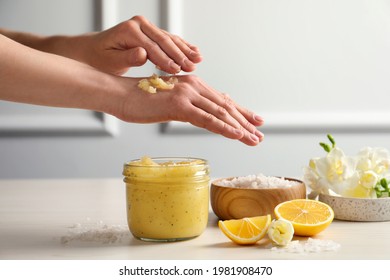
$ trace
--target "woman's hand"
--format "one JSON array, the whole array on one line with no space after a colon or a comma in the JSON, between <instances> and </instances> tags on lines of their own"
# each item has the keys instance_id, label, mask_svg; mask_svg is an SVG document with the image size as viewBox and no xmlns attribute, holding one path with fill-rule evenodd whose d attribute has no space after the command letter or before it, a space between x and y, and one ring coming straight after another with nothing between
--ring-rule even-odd
<instances>
[{"instance_id":1,"label":"woman's hand","mask_svg":"<svg viewBox=\"0 0 390 280\"><path fill-rule=\"evenodd\" d=\"M181 70L188 72L195 70L195 64L201 62L202 58L198 48L190 44L178 36L169 33L159 28L150 22L144 16L136 16L102 32L89 33L76 36L67 36L59 35L45 37L34 34L11 31L13 30L0 29L0 33L22 44L38 50L63 56L77 60L90 65L109 74L121 75L128 71L129 68L145 64L148 59L160 69L171 74L177 73Z\"/></svg>"},{"instance_id":2,"label":"woman's hand","mask_svg":"<svg viewBox=\"0 0 390 280\"><path fill-rule=\"evenodd\" d=\"M123 74L131 67L143 65L148 59L160 69L171 74L177 73L181 70L188 72L195 70L195 64L201 62L202 58L198 48L188 43L180 37L171 34L157 27L150 22L143 16L136 16L100 33L90 34L91 38L88 42L89 48L84 46L85 51L84 56L87 63L106 72L117 74Z\"/></svg>"},{"instance_id":3,"label":"woman's hand","mask_svg":"<svg viewBox=\"0 0 390 280\"><path fill-rule=\"evenodd\" d=\"M261 132L257 130L257 126L263 125L263 119L259 116L235 103L228 95L220 93L207 85L198 77L191 75L184 76L175 76L179 79L172 90L160 90L155 94L148 93L141 90L134 85L130 93L124 96L124 101L120 103L121 107L116 116L125 121L140 123L149 123L170 121L172 120L184 122L188 122L198 127L204 128L214 133L219 134L231 139L237 139L250 146L254 146L261 142L264 136Z\"/></svg>"}]
</instances>

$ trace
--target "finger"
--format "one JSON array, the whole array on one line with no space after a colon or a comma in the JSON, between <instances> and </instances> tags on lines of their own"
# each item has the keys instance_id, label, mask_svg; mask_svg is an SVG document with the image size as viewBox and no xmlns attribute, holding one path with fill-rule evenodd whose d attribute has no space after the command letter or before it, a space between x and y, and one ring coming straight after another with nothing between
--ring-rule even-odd
<instances>
[{"instance_id":1,"label":"finger","mask_svg":"<svg viewBox=\"0 0 390 280\"><path fill-rule=\"evenodd\" d=\"M259 126L263 124L264 123L263 119L259 116L258 116L247 109L243 108L235 103L228 95L224 95L225 103L225 107L228 108L229 113L237 119L243 128L251 134L254 135L259 138L259 141L262 141L264 137L264 134L260 132L257 128ZM248 137L252 137L251 135Z\"/></svg>"},{"instance_id":2,"label":"finger","mask_svg":"<svg viewBox=\"0 0 390 280\"><path fill-rule=\"evenodd\" d=\"M263 141L264 135L264 134L257 129L258 124L253 121L254 122L249 121L254 119L255 114L249 115L253 117L249 118L245 116L237 109L236 105L235 105L232 110L232 116L233 114L236 119L238 119L241 125L246 131L248 133L247 137L254 138L254 136L258 138L259 142Z\"/></svg>"},{"instance_id":3,"label":"finger","mask_svg":"<svg viewBox=\"0 0 390 280\"><path fill-rule=\"evenodd\" d=\"M242 130L236 128L220 120L211 114L197 107L193 106L186 111L191 117L190 123L198 127L203 128L217 134L219 134L230 139L234 139L238 140L242 138L243 134Z\"/></svg>"},{"instance_id":4,"label":"finger","mask_svg":"<svg viewBox=\"0 0 390 280\"><path fill-rule=\"evenodd\" d=\"M239 112L249 121L254 125L256 126L260 126L264 124L264 119L260 116L245 108L237 104L235 104L236 107Z\"/></svg>"},{"instance_id":5,"label":"finger","mask_svg":"<svg viewBox=\"0 0 390 280\"><path fill-rule=\"evenodd\" d=\"M207 111L192 104L189 108L182 108L186 112L182 115L191 116L191 119L184 119L184 121L188 121L194 125L208 130L214 133L222 135L225 137L238 140L248 145L253 146L257 145L259 142L259 138L253 135L247 133L244 129L235 127L234 120L232 126L231 122L226 122L220 119L211 113L207 112Z\"/></svg>"},{"instance_id":6,"label":"finger","mask_svg":"<svg viewBox=\"0 0 390 280\"><path fill-rule=\"evenodd\" d=\"M236 104L228 95L224 95L225 103L225 107L228 111L240 124L249 134L247 137L254 138L255 135L261 143L264 137L264 134L260 132L257 128L257 126L261 125L264 121L256 118L254 117L258 115L253 114L249 114L249 110L244 109ZM246 110L247 114L243 114L241 110ZM241 109L240 111L238 107L240 107ZM251 116L251 118L248 117Z\"/></svg>"},{"instance_id":7,"label":"finger","mask_svg":"<svg viewBox=\"0 0 390 280\"><path fill-rule=\"evenodd\" d=\"M228 95L220 93L209 87L205 84L206 90L202 92L202 95L206 95L206 98L210 99L213 102L226 109L227 112L239 123L241 128L244 129L245 137L246 139L262 141L264 136L261 132L257 130L256 126L251 122L237 109L237 105Z\"/></svg>"},{"instance_id":8,"label":"finger","mask_svg":"<svg viewBox=\"0 0 390 280\"><path fill-rule=\"evenodd\" d=\"M192 101L192 104L206 112L211 114L217 118L235 128L240 129L241 126L239 122L229 114L229 113L224 107L220 106L219 105L200 95L197 99Z\"/></svg>"},{"instance_id":9,"label":"finger","mask_svg":"<svg viewBox=\"0 0 390 280\"><path fill-rule=\"evenodd\" d=\"M141 66L145 64L147 60L147 54L146 50L141 47L137 47L125 51L124 54L125 58L124 61L127 61L127 65L130 67L139 66Z\"/></svg>"},{"instance_id":10,"label":"finger","mask_svg":"<svg viewBox=\"0 0 390 280\"><path fill-rule=\"evenodd\" d=\"M188 58L179 47L175 43L172 39L172 37L167 35L161 30L150 23L146 23L140 26L143 33L159 46L160 51L155 54L160 56L160 58L164 58L164 56L161 56L161 52L163 52L177 64L183 70L188 72L193 71L195 67L194 63L190 60ZM152 44L151 46L154 51L156 51L156 46ZM150 53L148 52L149 55L153 54L153 52ZM161 67L164 65L160 65L156 64ZM167 62L165 60L165 65Z\"/></svg>"},{"instance_id":11,"label":"finger","mask_svg":"<svg viewBox=\"0 0 390 280\"><path fill-rule=\"evenodd\" d=\"M175 74L181 71L181 66L174 62L174 60L169 57L160 47L157 43L153 41L148 37L144 35L140 35L142 36L143 46L146 50L148 59L154 64L161 70L167 73L174 74Z\"/></svg>"},{"instance_id":12,"label":"finger","mask_svg":"<svg viewBox=\"0 0 390 280\"><path fill-rule=\"evenodd\" d=\"M141 66L146 63L147 59L147 55L146 50L140 47L124 50L111 50L111 54L110 54L106 64L101 66L103 68L116 75L121 75L125 73L130 67Z\"/></svg>"},{"instance_id":13,"label":"finger","mask_svg":"<svg viewBox=\"0 0 390 280\"><path fill-rule=\"evenodd\" d=\"M254 146L259 143L259 139L256 137L246 137L245 132L241 129L235 128L217 118L211 114L204 111L202 111L199 118L199 122L198 126L206 129L210 131L231 139L235 139L240 141L250 146ZM195 123L195 117L194 120Z\"/></svg>"},{"instance_id":14,"label":"finger","mask_svg":"<svg viewBox=\"0 0 390 280\"><path fill-rule=\"evenodd\" d=\"M254 130L253 134L257 136L258 137L260 142L264 140L264 134L257 129L257 127L262 125L265 123L264 122L263 118L252 112L251 111L236 104L235 107L241 114L244 118L243 123L247 122L246 126L249 130L254 128Z\"/></svg>"},{"instance_id":15,"label":"finger","mask_svg":"<svg viewBox=\"0 0 390 280\"><path fill-rule=\"evenodd\" d=\"M199 48L190 44L182 38L180 36L174 35L171 34L166 31L163 31L166 35L171 37L172 40L177 46L186 56L186 57L194 63L198 63L202 61L202 56L199 50Z\"/></svg>"},{"instance_id":16,"label":"finger","mask_svg":"<svg viewBox=\"0 0 390 280\"><path fill-rule=\"evenodd\" d=\"M195 64L196 63L200 63L203 59L197 47L189 46L181 37L173 35L171 38L172 40L185 55L189 60ZM184 68L182 69L186 71L186 69Z\"/></svg>"},{"instance_id":17,"label":"finger","mask_svg":"<svg viewBox=\"0 0 390 280\"><path fill-rule=\"evenodd\" d=\"M242 130L242 136L239 140L247 144L256 144L262 140L264 136L260 133L256 133L257 130L251 132L246 129L240 123L237 118L233 117L225 107L220 106L201 96L195 101L193 101L194 106L198 107L207 113L215 117L225 123L236 129Z\"/></svg>"}]
</instances>

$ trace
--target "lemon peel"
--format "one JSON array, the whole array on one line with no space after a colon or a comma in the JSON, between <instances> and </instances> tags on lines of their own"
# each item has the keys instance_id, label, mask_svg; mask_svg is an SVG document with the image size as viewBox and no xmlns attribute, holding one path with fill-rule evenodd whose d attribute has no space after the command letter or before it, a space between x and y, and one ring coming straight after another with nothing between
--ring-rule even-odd
<instances>
[{"instance_id":1,"label":"lemon peel","mask_svg":"<svg viewBox=\"0 0 390 280\"><path fill-rule=\"evenodd\" d=\"M277 245L281 246L285 246L292 240L294 233L294 228L291 222L283 219L278 219L280 220L273 220L270 225L268 229L268 237Z\"/></svg>"}]
</instances>

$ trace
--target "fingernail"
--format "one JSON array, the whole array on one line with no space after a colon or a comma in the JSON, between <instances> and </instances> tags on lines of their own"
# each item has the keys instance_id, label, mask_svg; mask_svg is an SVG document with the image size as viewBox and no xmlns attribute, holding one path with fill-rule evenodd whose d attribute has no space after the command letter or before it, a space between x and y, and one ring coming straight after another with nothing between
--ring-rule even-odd
<instances>
[{"instance_id":1,"label":"fingernail","mask_svg":"<svg viewBox=\"0 0 390 280\"><path fill-rule=\"evenodd\" d=\"M256 131L255 134L259 139L259 140L264 138L264 134L261 132L260 131Z\"/></svg>"},{"instance_id":2,"label":"fingernail","mask_svg":"<svg viewBox=\"0 0 390 280\"><path fill-rule=\"evenodd\" d=\"M259 139L256 135L252 134L250 134L250 137L253 141L258 142L259 140Z\"/></svg>"},{"instance_id":3,"label":"fingernail","mask_svg":"<svg viewBox=\"0 0 390 280\"><path fill-rule=\"evenodd\" d=\"M189 55L192 57L196 57L200 56L200 53L192 50L193 51L190 51Z\"/></svg>"},{"instance_id":4,"label":"fingernail","mask_svg":"<svg viewBox=\"0 0 390 280\"><path fill-rule=\"evenodd\" d=\"M200 51L199 47L192 45L188 46L190 47L190 49L198 53L200 53Z\"/></svg>"},{"instance_id":5,"label":"fingernail","mask_svg":"<svg viewBox=\"0 0 390 280\"><path fill-rule=\"evenodd\" d=\"M185 58L183 60L184 67L185 66L189 68L193 67L193 64L189 59Z\"/></svg>"},{"instance_id":6,"label":"fingernail","mask_svg":"<svg viewBox=\"0 0 390 280\"><path fill-rule=\"evenodd\" d=\"M177 73L181 71L181 67L175 63L171 60L169 63L169 67L175 71L175 73Z\"/></svg>"},{"instance_id":7,"label":"fingernail","mask_svg":"<svg viewBox=\"0 0 390 280\"><path fill-rule=\"evenodd\" d=\"M262 117L255 114L254 115L253 117L255 121L259 122L263 122L264 121Z\"/></svg>"}]
</instances>

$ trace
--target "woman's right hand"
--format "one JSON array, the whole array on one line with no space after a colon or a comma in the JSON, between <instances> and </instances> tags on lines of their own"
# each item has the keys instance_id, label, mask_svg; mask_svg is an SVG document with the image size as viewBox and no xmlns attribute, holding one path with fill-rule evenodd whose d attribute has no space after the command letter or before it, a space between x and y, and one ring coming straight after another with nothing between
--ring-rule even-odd
<instances>
[{"instance_id":1,"label":"woman's right hand","mask_svg":"<svg viewBox=\"0 0 390 280\"><path fill-rule=\"evenodd\" d=\"M160 69L168 73L175 74L182 70L186 72L190 72L195 70L195 65L203 60L199 50L196 46L190 44L180 37L157 27L143 16L135 16L130 19L122 22L111 28L101 32L84 36L84 44L80 44L84 48L82 60L99 69L109 73L120 75L126 72L129 68L143 65L148 59Z\"/></svg>"}]
</instances>

